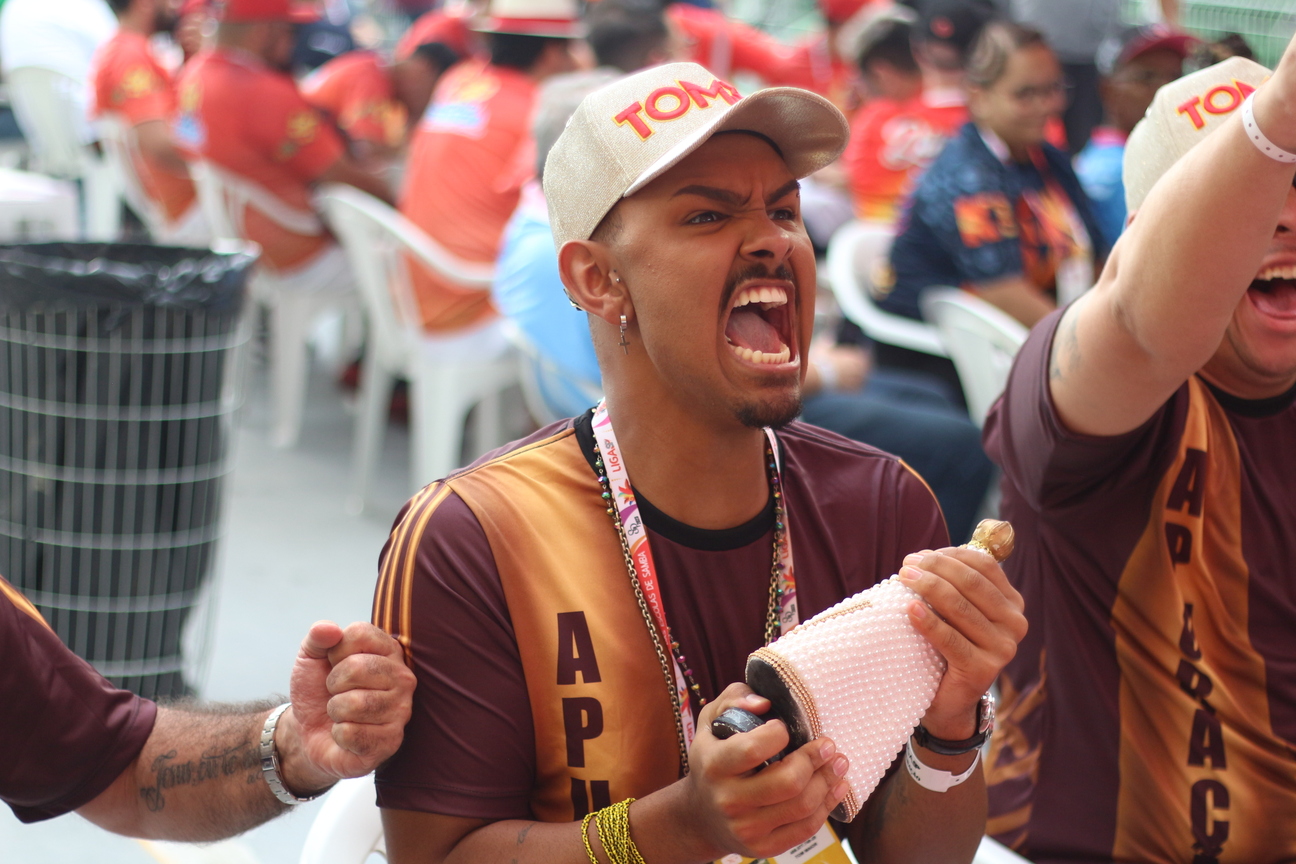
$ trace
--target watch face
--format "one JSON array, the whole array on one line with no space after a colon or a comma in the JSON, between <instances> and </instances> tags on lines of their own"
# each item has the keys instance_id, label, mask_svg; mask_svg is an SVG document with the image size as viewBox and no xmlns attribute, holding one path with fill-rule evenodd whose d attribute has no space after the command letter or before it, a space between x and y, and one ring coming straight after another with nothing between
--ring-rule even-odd
<instances>
[{"instance_id":1,"label":"watch face","mask_svg":"<svg viewBox=\"0 0 1296 864\"><path fill-rule=\"evenodd\" d=\"M994 696L988 691L982 698L979 704L980 709L979 713L978 734L984 734L988 736L992 733L995 723L996 705Z\"/></svg>"}]
</instances>

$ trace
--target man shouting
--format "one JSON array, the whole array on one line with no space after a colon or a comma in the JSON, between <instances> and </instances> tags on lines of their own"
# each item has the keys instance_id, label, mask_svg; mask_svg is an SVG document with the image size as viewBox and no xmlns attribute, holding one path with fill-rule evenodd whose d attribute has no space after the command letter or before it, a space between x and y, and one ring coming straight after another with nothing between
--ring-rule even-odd
<instances>
[{"instance_id":1,"label":"man shouting","mask_svg":"<svg viewBox=\"0 0 1296 864\"><path fill-rule=\"evenodd\" d=\"M812 741L771 767L755 770L787 745L787 730L778 721L723 741L708 728L718 711L738 704L763 714L769 705L740 684L747 654L811 615L897 572L926 599L909 610L914 623L950 661L948 672L923 723L934 751L918 745L912 768L892 771L850 826L837 826L862 861L970 861L984 828L985 792L975 760L985 734L986 691L1026 631L1021 600L988 554L951 549L904 557L948 543L939 507L922 481L895 458L795 420L813 321L816 266L799 210L798 180L836 159L847 141L846 120L826 100L800 89L776 88L746 97L696 64L673 64L639 72L585 98L548 157L543 177L564 287L588 317L607 396L593 411L543 430L422 491L401 514L383 556L374 619L403 642L420 682L406 744L378 778L391 861L706 862L737 855L769 859L813 838L797 861L845 862L827 815L846 794L846 760L826 738Z\"/></svg>"}]
</instances>

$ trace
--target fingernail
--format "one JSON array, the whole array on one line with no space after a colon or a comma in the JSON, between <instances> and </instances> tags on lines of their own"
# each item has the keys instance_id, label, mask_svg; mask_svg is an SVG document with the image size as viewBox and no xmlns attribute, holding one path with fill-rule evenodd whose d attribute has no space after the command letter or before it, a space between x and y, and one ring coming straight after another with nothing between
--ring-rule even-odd
<instances>
[{"instance_id":1,"label":"fingernail","mask_svg":"<svg viewBox=\"0 0 1296 864\"><path fill-rule=\"evenodd\" d=\"M923 555L922 553L913 553L904 557L903 563L906 565L916 565L921 562Z\"/></svg>"},{"instance_id":2,"label":"fingernail","mask_svg":"<svg viewBox=\"0 0 1296 864\"><path fill-rule=\"evenodd\" d=\"M826 740L821 746L821 757L825 762L832 757L836 752L835 744L830 740Z\"/></svg>"},{"instance_id":3,"label":"fingernail","mask_svg":"<svg viewBox=\"0 0 1296 864\"><path fill-rule=\"evenodd\" d=\"M833 763L833 771L837 776L841 776L845 775L848 769L848 761L845 756L838 756Z\"/></svg>"},{"instance_id":4,"label":"fingernail","mask_svg":"<svg viewBox=\"0 0 1296 864\"><path fill-rule=\"evenodd\" d=\"M901 569L898 575L903 582L913 582L918 580L922 573L914 567L906 566Z\"/></svg>"},{"instance_id":5,"label":"fingernail","mask_svg":"<svg viewBox=\"0 0 1296 864\"><path fill-rule=\"evenodd\" d=\"M911 612L915 618L920 620L926 618L928 614L928 609L924 603L914 603L911 607Z\"/></svg>"}]
</instances>

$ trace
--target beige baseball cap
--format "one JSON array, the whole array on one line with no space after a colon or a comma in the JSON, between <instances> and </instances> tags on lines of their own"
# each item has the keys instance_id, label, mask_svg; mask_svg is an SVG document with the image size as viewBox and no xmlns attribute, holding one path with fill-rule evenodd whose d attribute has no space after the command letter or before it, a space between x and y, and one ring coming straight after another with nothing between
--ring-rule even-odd
<instances>
[{"instance_id":1,"label":"beige baseball cap","mask_svg":"<svg viewBox=\"0 0 1296 864\"><path fill-rule=\"evenodd\" d=\"M1159 89L1146 114L1130 135L1124 155L1123 172L1127 209L1131 214L1140 207L1158 179L1185 154L1240 109L1245 98L1259 87L1271 74L1270 70L1250 60L1235 57L1183 77Z\"/></svg>"},{"instance_id":2,"label":"beige baseball cap","mask_svg":"<svg viewBox=\"0 0 1296 864\"><path fill-rule=\"evenodd\" d=\"M567 240L588 239L612 207L670 169L717 132L739 130L759 133L774 142L794 176L802 178L833 162L845 148L849 132L846 118L826 99L803 89L786 87L770 88L745 96L697 63L673 63L647 69L619 80L590 94L581 102L546 159L543 180L555 243L560 248Z\"/></svg>"}]
</instances>

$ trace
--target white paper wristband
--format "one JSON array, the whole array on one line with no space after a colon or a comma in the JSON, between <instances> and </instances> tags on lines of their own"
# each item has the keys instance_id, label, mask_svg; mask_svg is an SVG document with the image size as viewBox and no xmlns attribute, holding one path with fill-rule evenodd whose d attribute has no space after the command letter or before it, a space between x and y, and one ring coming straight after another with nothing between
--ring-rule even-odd
<instances>
[{"instance_id":1,"label":"white paper wristband","mask_svg":"<svg viewBox=\"0 0 1296 864\"><path fill-rule=\"evenodd\" d=\"M943 793L969 779L979 765L981 752L979 748L970 767L961 774L956 775L951 772L930 767L920 761L914 751L912 739L906 744L905 764L911 777L922 787L934 792Z\"/></svg>"},{"instance_id":2,"label":"white paper wristband","mask_svg":"<svg viewBox=\"0 0 1296 864\"><path fill-rule=\"evenodd\" d=\"M1253 104L1255 93L1253 92L1244 100L1242 108L1242 119L1245 131L1248 137L1259 151L1270 158L1281 163L1288 164L1296 163L1296 154L1292 153L1281 148L1269 140L1260 129L1254 115Z\"/></svg>"}]
</instances>

